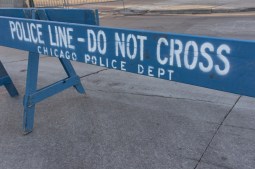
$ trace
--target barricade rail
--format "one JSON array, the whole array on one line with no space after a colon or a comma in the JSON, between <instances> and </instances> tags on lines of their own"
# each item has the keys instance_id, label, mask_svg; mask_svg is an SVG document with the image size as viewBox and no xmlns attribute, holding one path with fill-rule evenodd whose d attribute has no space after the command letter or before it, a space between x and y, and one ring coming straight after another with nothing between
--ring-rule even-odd
<instances>
[{"instance_id":1,"label":"barricade rail","mask_svg":"<svg viewBox=\"0 0 255 169\"><path fill-rule=\"evenodd\" d=\"M254 51L255 41L242 40L189 35L146 31L144 30L133 30L105 27L99 26L98 13L93 10L37 9L9 9L5 10L0 10L0 46L4 46L22 50L29 52L26 91L24 98L24 131L27 133L31 132L33 128L35 104L55 94L73 86L80 94L85 92L80 82L80 79L75 72L69 60L86 63L108 68L167 80L174 81L247 96L255 97L255 79L254 75L255 69L255 56ZM51 56L59 59L69 77L37 91L37 80L39 60L40 54Z\"/></svg>"}]
</instances>

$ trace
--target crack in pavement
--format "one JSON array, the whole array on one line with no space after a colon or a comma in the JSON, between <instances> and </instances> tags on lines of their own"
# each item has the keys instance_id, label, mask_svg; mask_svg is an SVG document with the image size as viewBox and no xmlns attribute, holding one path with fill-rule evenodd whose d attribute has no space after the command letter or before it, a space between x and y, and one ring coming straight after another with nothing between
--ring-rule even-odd
<instances>
[{"instance_id":1,"label":"crack in pavement","mask_svg":"<svg viewBox=\"0 0 255 169\"><path fill-rule=\"evenodd\" d=\"M225 124L225 126L230 127L241 129L247 129L245 130L255 131L255 129L254 128L244 127L240 126L236 126L228 124Z\"/></svg>"},{"instance_id":2,"label":"crack in pavement","mask_svg":"<svg viewBox=\"0 0 255 169\"><path fill-rule=\"evenodd\" d=\"M20 62L29 60L27 59L23 59L21 60L12 61L6 62L1 62L5 64L6 64Z\"/></svg>"},{"instance_id":3,"label":"crack in pavement","mask_svg":"<svg viewBox=\"0 0 255 169\"><path fill-rule=\"evenodd\" d=\"M92 75L95 75L101 72L108 70L109 69L102 69L100 70L86 75L80 76L81 79Z\"/></svg>"},{"instance_id":4,"label":"crack in pavement","mask_svg":"<svg viewBox=\"0 0 255 169\"><path fill-rule=\"evenodd\" d=\"M215 166L220 168L227 169L232 169L234 168L229 168L229 167L217 164L216 164L209 162L202 162L206 164Z\"/></svg>"},{"instance_id":5,"label":"crack in pavement","mask_svg":"<svg viewBox=\"0 0 255 169\"><path fill-rule=\"evenodd\" d=\"M197 102L211 103L221 105L228 106L231 104L218 103L211 101L199 99L194 99L178 97L168 96L157 95L151 94L137 93L127 92L123 92L109 91L111 92L102 90L98 89L100 90L87 89L87 90L94 91L98 91L106 93L124 94L127 94L139 96L154 97L164 98L168 99L185 100ZM81 79L89 76L99 74L99 73L110 69L103 69L86 75L80 76ZM239 97L240 99L240 96Z\"/></svg>"},{"instance_id":6,"label":"crack in pavement","mask_svg":"<svg viewBox=\"0 0 255 169\"><path fill-rule=\"evenodd\" d=\"M209 103L218 104L226 106L230 106L228 105L230 104L218 103L212 101L197 99L184 98L180 97L166 96L158 95L148 94L140 93L124 92L109 91L99 90L101 89L95 90L91 89L87 89L87 90L92 91L98 91L106 93L124 94L127 94L139 96L154 97L164 98L169 99L184 100L186 100L196 102L200 102Z\"/></svg>"},{"instance_id":7,"label":"crack in pavement","mask_svg":"<svg viewBox=\"0 0 255 169\"><path fill-rule=\"evenodd\" d=\"M236 101L229 111L228 112L224 117L220 124L219 125L217 129L211 139L204 151L201 156L199 160L194 169L197 169L198 166L205 154L212 142L215 137L219 131L219 130L222 126L224 122L232 111L238 102L241 98L243 96L239 95L238 99Z\"/></svg>"}]
</instances>

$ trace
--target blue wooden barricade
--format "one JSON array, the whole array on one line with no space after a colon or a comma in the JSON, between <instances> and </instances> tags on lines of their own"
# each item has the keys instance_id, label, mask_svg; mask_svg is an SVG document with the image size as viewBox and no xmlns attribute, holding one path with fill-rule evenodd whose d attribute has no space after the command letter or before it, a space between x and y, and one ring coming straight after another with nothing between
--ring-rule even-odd
<instances>
[{"instance_id":1,"label":"blue wooden barricade","mask_svg":"<svg viewBox=\"0 0 255 169\"><path fill-rule=\"evenodd\" d=\"M255 41L187 35L168 33L154 32L142 30L133 30L103 27L93 25L98 25L98 17L97 12L90 10L74 10L34 9L30 10L18 9L8 15L0 10L0 15L12 17L0 17L0 45L14 48L29 51L29 55L27 81L26 93L24 99L24 128L25 132L31 132L33 127L34 109L36 103L69 87L74 86L80 94L84 92L79 79L68 60L71 60L132 73L204 87L248 96L255 97L255 80L254 76L255 68ZM52 85L36 91L39 58L39 54L46 55L59 58L68 75L67 79L62 80ZM78 15L86 16L86 19L80 20ZM14 15L15 12L20 13L19 17ZM33 19L23 19L25 18L35 18ZM66 19L62 16L68 16Z\"/></svg>"},{"instance_id":2,"label":"blue wooden barricade","mask_svg":"<svg viewBox=\"0 0 255 169\"><path fill-rule=\"evenodd\" d=\"M35 104L72 86L81 94L86 93L80 81L79 77L72 66L70 61L66 59L60 58L59 59L67 75L67 78L61 80L51 85L45 87L41 89L37 90L38 67L39 65L39 52L29 52L28 59L27 77L26 84L26 90L24 98L24 106L23 127L25 134L31 132L33 128L34 120ZM0 9L0 16L9 16L17 18L23 18L41 20L59 21L61 22L86 24L97 25L99 24L99 19L97 10L78 10L48 9ZM7 84L8 90L12 92L9 94L14 94L13 89L13 85ZM12 81L8 78L9 83Z\"/></svg>"}]
</instances>

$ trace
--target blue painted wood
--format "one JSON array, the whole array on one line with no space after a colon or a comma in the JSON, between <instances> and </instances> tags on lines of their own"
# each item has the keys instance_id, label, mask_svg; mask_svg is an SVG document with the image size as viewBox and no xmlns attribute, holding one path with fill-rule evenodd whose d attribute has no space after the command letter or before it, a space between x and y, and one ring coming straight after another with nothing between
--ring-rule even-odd
<instances>
[{"instance_id":1,"label":"blue painted wood","mask_svg":"<svg viewBox=\"0 0 255 169\"><path fill-rule=\"evenodd\" d=\"M11 81L9 77L10 76L0 76L0 86L4 85L5 84L11 83Z\"/></svg>"},{"instance_id":2,"label":"blue painted wood","mask_svg":"<svg viewBox=\"0 0 255 169\"><path fill-rule=\"evenodd\" d=\"M6 46L47 55L105 67L148 76L190 84L233 93L255 97L255 90L253 90L255 83L253 73L255 69L254 51L255 41L250 41L208 37L146 31L142 30L133 30L93 26L77 24L63 23L44 21L38 21L22 19L0 17L0 27L2 31L0 33L0 45ZM30 33L37 38L26 42L25 37L29 40L29 27L33 29ZM59 42L55 41L57 37Z\"/></svg>"},{"instance_id":3,"label":"blue painted wood","mask_svg":"<svg viewBox=\"0 0 255 169\"><path fill-rule=\"evenodd\" d=\"M84 24L84 23L94 25L98 25L99 23L99 19L98 12L97 10L93 10L87 9L89 10L68 9L69 10L63 9L46 9L42 8L38 9L36 8L22 9L24 8L18 9L3 8L1 9L0 10L0 16L14 17L19 18L31 18L43 20L51 20L55 21L68 22ZM12 97L18 95L17 91L11 80L8 75L8 77L4 77L0 79L1 81L1 85L5 84L5 86ZM70 62L71 61L60 59L63 66L69 77L73 76L77 76ZM83 93L85 92L83 87L82 87L81 83L76 83L78 84L74 84L74 86L79 93ZM3 67L2 66L2 70L5 70Z\"/></svg>"},{"instance_id":4,"label":"blue painted wood","mask_svg":"<svg viewBox=\"0 0 255 169\"><path fill-rule=\"evenodd\" d=\"M39 54L37 53L29 52L28 66L27 83L27 88L24 99L24 116L23 125L24 133L27 134L33 131L34 120L35 104L39 102L60 92L64 90L73 86L80 93L86 93L80 81L79 77L72 66L70 61L59 57L59 59L64 69L68 76L67 78L38 90L36 89L37 83L38 74L39 58ZM31 14L32 19L48 20L49 16L53 16L54 14L48 14L46 9L42 9L38 10L34 10L23 12L30 15L27 15L29 18ZM82 14L77 10L75 10L74 14ZM95 24L97 22L88 21L86 23ZM76 22L85 21L80 19L76 19ZM57 12L54 16L60 16ZM63 15L62 18L66 18ZM56 17L52 19L58 19ZM63 10L58 10L59 12ZM89 12L91 13L91 9ZM96 16L95 14L92 16ZM68 13L71 11L67 12Z\"/></svg>"},{"instance_id":5,"label":"blue painted wood","mask_svg":"<svg viewBox=\"0 0 255 169\"><path fill-rule=\"evenodd\" d=\"M61 58L59 59L65 71L69 78L78 78L78 80L75 80L73 81L71 86L69 87L73 86L77 91L78 92L81 94L85 94L85 90L82 85L79 77L76 73L70 61L66 59ZM66 80L63 81L66 82ZM67 80L69 80L68 78Z\"/></svg>"},{"instance_id":6,"label":"blue painted wood","mask_svg":"<svg viewBox=\"0 0 255 169\"><path fill-rule=\"evenodd\" d=\"M0 77L8 76L7 72L4 67L1 61L0 62Z\"/></svg>"},{"instance_id":7,"label":"blue painted wood","mask_svg":"<svg viewBox=\"0 0 255 169\"><path fill-rule=\"evenodd\" d=\"M97 10L87 9L59 9L39 8L1 8L0 11L0 16L12 17L21 18L32 18L32 11L36 11L36 15L35 19L46 20L63 22L68 23L86 24L95 25L99 25L99 19L98 12Z\"/></svg>"},{"instance_id":8,"label":"blue painted wood","mask_svg":"<svg viewBox=\"0 0 255 169\"><path fill-rule=\"evenodd\" d=\"M13 83L10 77L4 67L1 61L0 62L0 86L4 85L10 96L13 97L18 96L18 92Z\"/></svg>"},{"instance_id":9,"label":"blue painted wood","mask_svg":"<svg viewBox=\"0 0 255 169\"><path fill-rule=\"evenodd\" d=\"M39 103L39 102L52 96L69 88L73 86L73 84L74 84L80 83L80 79L79 76L73 76L59 81L55 83L38 90L30 95L29 100L29 104L33 105L34 104Z\"/></svg>"},{"instance_id":10,"label":"blue painted wood","mask_svg":"<svg viewBox=\"0 0 255 169\"><path fill-rule=\"evenodd\" d=\"M36 104L31 102L31 95L36 92L37 88L38 73L39 59L39 54L37 53L29 52L28 61L28 66L26 84L26 89L24 99L24 104L23 102L24 107L23 126L23 127L25 134L31 133L34 125L34 119L35 105Z\"/></svg>"},{"instance_id":11,"label":"blue painted wood","mask_svg":"<svg viewBox=\"0 0 255 169\"><path fill-rule=\"evenodd\" d=\"M85 16L82 17L83 19L76 19L76 23L83 22L88 24L97 25L98 22L96 18L95 20L95 17L98 17L98 13L92 10L84 10L86 11L76 10L68 10L69 12L66 13L69 13L71 11L73 12L71 16L77 14L79 16L78 14L80 14L84 12L86 12ZM59 57L60 62L62 65L69 78L76 77L78 77L70 61L66 59L60 58ZM49 16L59 16L58 13L57 13L52 10L44 9L40 10L42 9L36 11L39 20L49 20L58 19L57 17L53 18L49 18ZM73 81L73 86L79 93L84 94L85 92L85 90L82 85L80 81L80 80L78 81ZM57 10L61 12L60 15L61 17L61 14L63 19L64 17L63 16L67 15L63 12L67 10L64 10ZM47 13L47 11L52 11L55 13ZM82 20L85 18L89 20ZM78 18L80 18L79 17L75 17ZM75 20L74 18L73 20ZM91 17L92 16L94 17Z\"/></svg>"},{"instance_id":12,"label":"blue painted wood","mask_svg":"<svg viewBox=\"0 0 255 169\"><path fill-rule=\"evenodd\" d=\"M38 16L46 14L47 16L47 20L54 21L56 21L68 23L87 24L92 25L99 25L99 22L98 18L99 18L97 10L85 9L84 10L78 9L43 9L39 8L41 9L36 9Z\"/></svg>"}]
</instances>

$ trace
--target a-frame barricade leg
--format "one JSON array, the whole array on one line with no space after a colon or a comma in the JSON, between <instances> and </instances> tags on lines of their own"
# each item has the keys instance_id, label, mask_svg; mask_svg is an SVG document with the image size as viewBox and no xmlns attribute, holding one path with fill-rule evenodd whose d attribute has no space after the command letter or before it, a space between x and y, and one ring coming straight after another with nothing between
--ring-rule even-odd
<instances>
[{"instance_id":1,"label":"a-frame barricade leg","mask_svg":"<svg viewBox=\"0 0 255 169\"><path fill-rule=\"evenodd\" d=\"M68 76L68 77L72 78L70 77L75 77L79 78L76 73L70 61L66 59L61 59L63 58L59 59L64 69ZM78 92L82 94L86 93L85 92L85 91L81 83L80 82L78 83L73 86L77 91Z\"/></svg>"},{"instance_id":2,"label":"a-frame barricade leg","mask_svg":"<svg viewBox=\"0 0 255 169\"><path fill-rule=\"evenodd\" d=\"M34 124L34 119L35 105L39 102L64 90L71 87L73 87L80 93L84 95L85 91L81 83L80 78L76 73L70 61L65 59L59 59L68 77L55 83L38 90L37 89L38 72L39 64L39 54L37 53L29 53L28 66L27 80L26 89L26 93L24 99L24 118L23 125L24 133L27 134L31 132L32 132Z\"/></svg>"},{"instance_id":3,"label":"a-frame barricade leg","mask_svg":"<svg viewBox=\"0 0 255 169\"><path fill-rule=\"evenodd\" d=\"M1 61L0 62L0 86L4 85L10 96L13 97L18 96L18 92L13 83L10 77L4 67Z\"/></svg>"},{"instance_id":4,"label":"a-frame barricade leg","mask_svg":"<svg viewBox=\"0 0 255 169\"><path fill-rule=\"evenodd\" d=\"M23 103L24 105L23 127L25 134L32 132L33 127L34 123L34 122L35 102L33 102L31 96L36 92L37 88L38 73L39 63L39 54L30 52L28 58L27 74L26 85L26 89Z\"/></svg>"},{"instance_id":5,"label":"a-frame barricade leg","mask_svg":"<svg viewBox=\"0 0 255 169\"><path fill-rule=\"evenodd\" d=\"M73 86L79 93L83 94L86 92L85 91L81 83L80 78L76 73L70 61L62 58L59 59L68 77L55 83L38 90L37 89L38 72L39 66L39 54L37 53L31 53L30 51L28 61L28 69L27 77L26 92L24 98L24 109L23 124L24 134L28 134L28 133L32 132L34 124L34 119L35 107L36 103L37 103L62 91ZM38 10L38 18L41 20L48 20L48 18L44 10ZM35 19L36 17L36 12L34 9L32 12L32 18Z\"/></svg>"}]
</instances>

